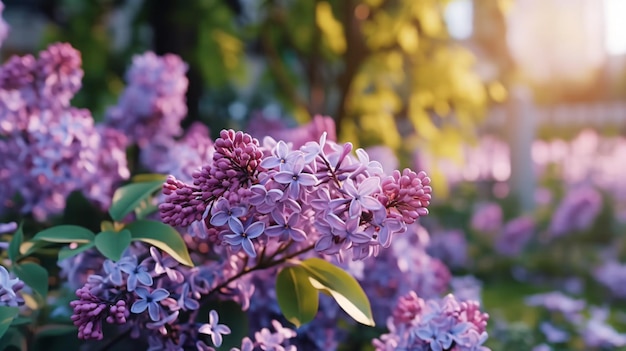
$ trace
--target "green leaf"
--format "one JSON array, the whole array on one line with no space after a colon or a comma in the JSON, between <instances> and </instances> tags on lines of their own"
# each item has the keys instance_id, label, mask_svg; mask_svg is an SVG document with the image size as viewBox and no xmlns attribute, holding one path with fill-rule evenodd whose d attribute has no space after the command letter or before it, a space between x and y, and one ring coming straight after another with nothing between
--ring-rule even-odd
<instances>
[{"instance_id":1,"label":"green leaf","mask_svg":"<svg viewBox=\"0 0 626 351\"><path fill-rule=\"evenodd\" d=\"M35 333L37 338L41 338L46 337L63 335L71 333L77 333L77 329L74 325L58 324L48 324L37 329Z\"/></svg>"},{"instance_id":2,"label":"green leaf","mask_svg":"<svg viewBox=\"0 0 626 351\"><path fill-rule=\"evenodd\" d=\"M13 270L17 277L21 279L25 284L29 286L43 298L47 297L48 289L48 273L46 269L39 265L35 263L31 262L25 262L25 263L13 266Z\"/></svg>"},{"instance_id":3,"label":"green leaf","mask_svg":"<svg viewBox=\"0 0 626 351\"><path fill-rule=\"evenodd\" d=\"M58 260L60 261L65 259L70 258L95 246L95 242L92 242L88 243L79 245L75 248L71 248L70 246L66 246L61 248L58 253Z\"/></svg>"},{"instance_id":4,"label":"green leaf","mask_svg":"<svg viewBox=\"0 0 626 351\"><path fill-rule=\"evenodd\" d=\"M137 219L144 219L151 214L156 212L158 210L158 206L151 201L151 199L147 199L147 200L142 201L139 205L135 210L135 214Z\"/></svg>"},{"instance_id":5,"label":"green leaf","mask_svg":"<svg viewBox=\"0 0 626 351\"><path fill-rule=\"evenodd\" d=\"M313 320L318 310L319 296L318 292L309 281L309 275L305 269L299 266L288 266L279 272L276 281L276 293L279 306L285 318L298 327Z\"/></svg>"},{"instance_id":6,"label":"green leaf","mask_svg":"<svg viewBox=\"0 0 626 351\"><path fill-rule=\"evenodd\" d=\"M311 258L302 262L301 265L309 274L311 284L317 289L326 292L331 295L345 312L358 322L370 326L375 326L368 297L354 277L338 267L324 260L317 258Z\"/></svg>"},{"instance_id":7,"label":"green leaf","mask_svg":"<svg viewBox=\"0 0 626 351\"><path fill-rule=\"evenodd\" d=\"M138 220L125 227L131 232L132 239L142 241L154 246L168 253L175 259L181 263L188 266L193 267L193 263L190 257L185 243L180 234L172 227L163 223L151 220Z\"/></svg>"},{"instance_id":8,"label":"green leaf","mask_svg":"<svg viewBox=\"0 0 626 351\"><path fill-rule=\"evenodd\" d=\"M243 338L250 334L249 325L248 314L244 312L239 304L231 300L220 301L212 300L201 306L196 316L195 322L201 324L208 323L209 315L209 310L215 310L219 316L219 323L226 325L231 329L231 333L223 336L223 344L218 348L214 348L218 351L228 351L235 347L239 347ZM208 345L213 345L209 336L205 334L198 334L198 339L203 341Z\"/></svg>"},{"instance_id":9,"label":"green leaf","mask_svg":"<svg viewBox=\"0 0 626 351\"><path fill-rule=\"evenodd\" d=\"M57 243L87 243L94 240L94 233L88 229L83 227L72 225L59 225L44 230L36 234L33 238L34 242L35 240Z\"/></svg>"},{"instance_id":10,"label":"green leaf","mask_svg":"<svg viewBox=\"0 0 626 351\"><path fill-rule=\"evenodd\" d=\"M9 258L14 264L20 255L20 247L23 241L23 231L22 224L21 222L17 230L13 235L13 236L9 245L8 252Z\"/></svg>"},{"instance_id":11,"label":"green leaf","mask_svg":"<svg viewBox=\"0 0 626 351\"><path fill-rule=\"evenodd\" d=\"M19 329L10 327L6 332L0 339L0 350L8 351L15 350L26 350L28 349L25 336L21 333Z\"/></svg>"},{"instance_id":12,"label":"green leaf","mask_svg":"<svg viewBox=\"0 0 626 351\"><path fill-rule=\"evenodd\" d=\"M123 253L129 246L131 242L131 235L130 230L124 229L119 232L111 231L104 231L96 235L95 240L96 248L106 257L114 261L118 261L121 257Z\"/></svg>"},{"instance_id":13,"label":"green leaf","mask_svg":"<svg viewBox=\"0 0 626 351\"><path fill-rule=\"evenodd\" d=\"M116 221L121 221L126 216L137 208L141 203L143 201L149 197L163 186L163 181L156 181L137 183L132 183L124 186L116 190L113 197L113 201L109 211L112 219Z\"/></svg>"},{"instance_id":14,"label":"green leaf","mask_svg":"<svg viewBox=\"0 0 626 351\"><path fill-rule=\"evenodd\" d=\"M17 326L31 324L33 323L33 320L30 318L26 317L22 317L18 316L19 317L14 318L11 324L11 326Z\"/></svg>"},{"instance_id":15,"label":"green leaf","mask_svg":"<svg viewBox=\"0 0 626 351\"><path fill-rule=\"evenodd\" d=\"M131 180L133 183L146 182L159 182L164 183L167 179L167 175L161 174L139 174L132 177Z\"/></svg>"},{"instance_id":16,"label":"green leaf","mask_svg":"<svg viewBox=\"0 0 626 351\"><path fill-rule=\"evenodd\" d=\"M19 311L17 307L0 306L0 337L4 335L8 329L12 322L14 318L18 315Z\"/></svg>"},{"instance_id":17,"label":"green leaf","mask_svg":"<svg viewBox=\"0 0 626 351\"><path fill-rule=\"evenodd\" d=\"M19 249L20 253L24 256L28 256L36 252L40 249L41 249L45 248L54 244L55 243L44 241L26 241L21 244Z\"/></svg>"}]
</instances>

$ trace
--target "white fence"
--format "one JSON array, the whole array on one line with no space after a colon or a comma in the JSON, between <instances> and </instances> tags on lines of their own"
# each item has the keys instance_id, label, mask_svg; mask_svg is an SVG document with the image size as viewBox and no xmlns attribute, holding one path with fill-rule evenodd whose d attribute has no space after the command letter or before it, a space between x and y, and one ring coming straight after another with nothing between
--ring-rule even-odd
<instances>
[{"instance_id":1,"label":"white fence","mask_svg":"<svg viewBox=\"0 0 626 351\"><path fill-rule=\"evenodd\" d=\"M588 104L557 105L552 107L536 107L528 90L523 89L515 89L509 102L505 105L492 109L484 126L485 128L498 131L506 136L510 145L511 163L511 175L510 182L512 191L519 198L521 207L526 210L531 210L534 206L535 181L533 171L533 164L531 152L531 146L538 130L569 128L601 128L612 127L618 129L622 133L626 132L626 102L603 102Z\"/></svg>"}]
</instances>

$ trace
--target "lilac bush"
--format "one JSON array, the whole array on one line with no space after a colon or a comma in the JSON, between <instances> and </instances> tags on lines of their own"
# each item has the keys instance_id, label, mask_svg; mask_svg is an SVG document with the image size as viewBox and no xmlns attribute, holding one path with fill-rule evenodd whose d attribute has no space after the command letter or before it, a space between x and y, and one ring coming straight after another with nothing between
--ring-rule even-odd
<instances>
[{"instance_id":1,"label":"lilac bush","mask_svg":"<svg viewBox=\"0 0 626 351\"><path fill-rule=\"evenodd\" d=\"M80 53L68 44L56 43L42 51L37 59L31 55L11 57L0 69L0 170L0 179L4 185L0 193L0 202L4 203L3 212L11 208L22 213L32 213L35 218L43 220L64 210L66 197L73 191L82 190L85 196L104 208L109 205L113 189L120 181L129 177L125 156L126 137L113 129L95 125L89 110L70 107L70 100L80 87L83 74Z\"/></svg>"}]
</instances>

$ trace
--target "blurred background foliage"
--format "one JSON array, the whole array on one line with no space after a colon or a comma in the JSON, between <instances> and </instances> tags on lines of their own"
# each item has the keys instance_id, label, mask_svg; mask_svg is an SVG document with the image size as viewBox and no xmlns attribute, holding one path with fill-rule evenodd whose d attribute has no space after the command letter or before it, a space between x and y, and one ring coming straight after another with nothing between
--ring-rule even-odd
<instances>
[{"instance_id":1,"label":"blurred background foliage","mask_svg":"<svg viewBox=\"0 0 626 351\"><path fill-rule=\"evenodd\" d=\"M86 2L78 0L39 0L15 1L7 0L7 9L22 7L47 19L40 48L54 41L67 41L82 52L85 72L84 87L74 100L74 105L91 108L96 119L100 119L107 106L113 105L124 84L124 69L129 65L132 55L151 49L158 54L177 53L189 64L188 116L185 126L198 119L207 123L214 133L224 127L243 127L249 118L259 113L270 119L282 118L300 124L317 114L330 115L335 119L339 139L352 141L359 146L385 144L394 150L404 165L410 164L412 152L417 148L436 157L445 157L461 163L458 150L462 142L473 139L477 123L483 119L488 104L506 99L505 74L493 75L486 80L477 73L474 54L449 35L443 13L449 1L433 0L336 0L332 1L312 0L293 1L211 0L178 1L166 0L103 0ZM480 15L502 18L504 0L484 0L490 11ZM490 30L483 30L477 40L489 47L496 47L489 36ZM443 176L438 169L429 171L436 179ZM508 64L493 61L506 69ZM494 57L503 57L494 51Z\"/></svg>"}]
</instances>

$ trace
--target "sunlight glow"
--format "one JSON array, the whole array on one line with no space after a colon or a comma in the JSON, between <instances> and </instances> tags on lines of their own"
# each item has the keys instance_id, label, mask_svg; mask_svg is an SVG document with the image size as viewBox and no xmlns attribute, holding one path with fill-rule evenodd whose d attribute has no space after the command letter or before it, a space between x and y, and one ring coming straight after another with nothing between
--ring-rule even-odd
<instances>
[{"instance_id":1,"label":"sunlight glow","mask_svg":"<svg viewBox=\"0 0 626 351\"><path fill-rule=\"evenodd\" d=\"M626 0L604 0L605 32L605 47L607 52L611 55L621 55L626 54L626 21L623 20L626 15Z\"/></svg>"},{"instance_id":2,"label":"sunlight glow","mask_svg":"<svg viewBox=\"0 0 626 351\"><path fill-rule=\"evenodd\" d=\"M445 10L445 21L448 27L448 30L453 39L462 40L469 38L473 31L473 6L471 0L454 0L448 4Z\"/></svg>"}]
</instances>

